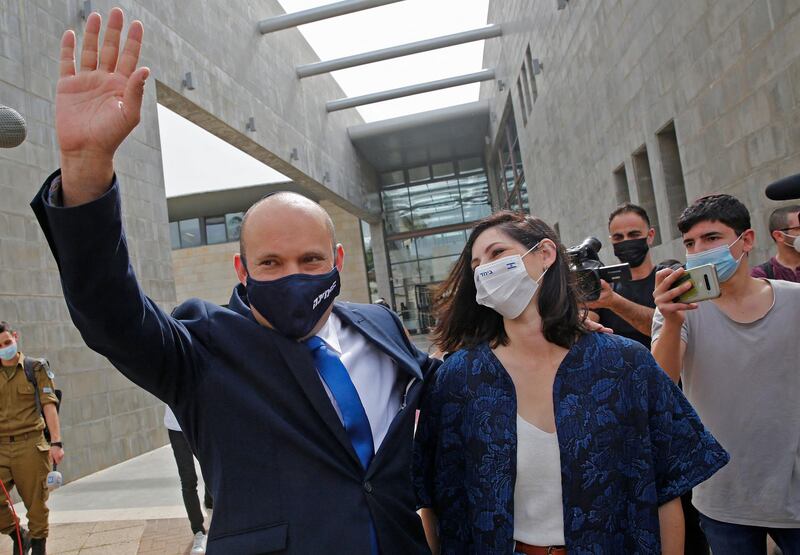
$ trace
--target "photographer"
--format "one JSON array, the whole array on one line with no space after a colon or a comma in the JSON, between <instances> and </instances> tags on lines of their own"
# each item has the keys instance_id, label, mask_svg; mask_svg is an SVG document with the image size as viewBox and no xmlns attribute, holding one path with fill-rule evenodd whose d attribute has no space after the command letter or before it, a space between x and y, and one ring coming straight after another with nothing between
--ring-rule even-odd
<instances>
[{"instance_id":1,"label":"photographer","mask_svg":"<svg viewBox=\"0 0 800 555\"><path fill-rule=\"evenodd\" d=\"M655 236L655 231L650 225L649 217L644 209L631 203L625 203L614 210L609 217L608 227L615 255L622 263L629 263L631 270L631 280L617 282L613 286L601 279L600 298L586 304L594 314L590 313L591 318L612 329L617 334L639 342L649 349L652 320L655 306L653 295L657 267L653 264L649 251Z\"/></svg>"}]
</instances>

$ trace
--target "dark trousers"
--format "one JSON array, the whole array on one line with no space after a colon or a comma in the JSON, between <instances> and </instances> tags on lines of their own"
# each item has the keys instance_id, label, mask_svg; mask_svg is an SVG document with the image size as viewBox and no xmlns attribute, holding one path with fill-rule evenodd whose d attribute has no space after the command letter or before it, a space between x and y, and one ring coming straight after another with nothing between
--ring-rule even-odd
<instances>
[{"instance_id":1,"label":"dark trousers","mask_svg":"<svg viewBox=\"0 0 800 555\"><path fill-rule=\"evenodd\" d=\"M784 555L800 555L800 528L791 528L787 529L759 527L721 522L700 514L700 520L701 526L715 555L725 555L729 554L742 555L765 555L767 551L767 534L773 539Z\"/></svg>"},{"instance_id":2,"label":"dark trousers","mask_svg":"<svg viewBox=\"0 0 800 555\"><path fill-rule=\"evenodd\" d=\"M172 430L168 430L169 437L176 462L180 479L183 499L193 534L200 532L205 533L204 520L197 491L198 479L194 464L194 458L188 442L182 432ZM205 504L207 508L212 508L212 498L206 483L205 492Z\"/></svg>"}]
</instances>

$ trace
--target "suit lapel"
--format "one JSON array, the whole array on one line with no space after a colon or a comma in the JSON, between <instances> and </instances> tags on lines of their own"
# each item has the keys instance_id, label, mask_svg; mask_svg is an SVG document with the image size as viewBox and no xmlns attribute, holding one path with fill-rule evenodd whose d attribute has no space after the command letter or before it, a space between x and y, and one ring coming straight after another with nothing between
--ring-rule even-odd
<instances>
[{"instance_id":1,"label":"suit lapel","mask_svg":"<svg viewBox=\"0 0 800 555\"><path fill-rule=\"evenodd\" d=\"M397 363L400 369L411 376L419 379L423 378L417 362L405 349L399 349L395 340L384 329L375 325L357 309L340 304L336 304L333 312L347 324L354 326L368 341ZM397 334L403 333L399 330L392 330Z\"/></svg>"},{"instance_id":2,"label":"suit lapel","mask_svg":"<svg viewBox=\"0 0 800 555\"><path fill-rule=\"evenodd\" d=\"M313 407L354 462L360 469L361 463L343 426L327 394L308 350L303 344L281 338L282 339L275 342L280 346L279 350L289 368Z\"/></svg>"}]
</instances>

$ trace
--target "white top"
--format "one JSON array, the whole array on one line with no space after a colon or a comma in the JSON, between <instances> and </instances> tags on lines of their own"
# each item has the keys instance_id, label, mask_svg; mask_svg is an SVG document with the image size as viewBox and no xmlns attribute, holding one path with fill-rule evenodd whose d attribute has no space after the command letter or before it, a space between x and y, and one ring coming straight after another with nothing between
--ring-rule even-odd
<instances>
[{"instance_id":1,"label":"white top","mask_svg":"<svg viewBox=\"0 0 800 555\"><path fill-rule=\"evenodd\" d=\"M545 432L517 415L517 470L514 497L514 539L531 545L544 546L560 546L565 545L563 514L562 489L560 455L557 434Z\"/></svg>"},{"instance_id":2,"label":"white top","mask_svg":"<svg viewBox=\"0 0 800 555\"><path fill-rule=\"evenodd\" d=\"M164 424L167 429L174 431L182 431L180 426L173 412L169 406L165 406L164 420Z\"/></svg>"},{"instance_id":3,"label":"white top","mask_svg":"<svg viewBox=\"0 0 800 555\"><path fill-rule=\"evenodd\" d=\"M363 405L370 424L376 453L391 424L400 410L406 385L399 378L399 370L395 362L371 343L352 326L343 326L340 318L332 313L325 325L317 334L332 349L339 355L357 391ZM342 418L334 397L320 376L323 385L340 419Z\"/></svg>"}]
</instances>

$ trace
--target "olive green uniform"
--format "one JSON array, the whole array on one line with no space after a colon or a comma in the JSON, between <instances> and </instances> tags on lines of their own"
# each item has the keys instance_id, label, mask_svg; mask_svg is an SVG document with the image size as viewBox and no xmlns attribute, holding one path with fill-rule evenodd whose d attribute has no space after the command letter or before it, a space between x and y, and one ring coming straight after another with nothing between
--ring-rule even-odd
<instances>
[{"instance_id":1,"label":"olive green uniform","mask_svg":"<svg viewBox=\"0 0 800 555\"><path fill-rule=\"evenodd\" d=\"M28 381L23 368L24 355L20 354L17 366L2 366L0 373L0 478L8 491L15 486L26 507L30 534L34 538L46 538L48 534L48 519L46 478L51 469L49 454L50 447L43 435L45 422L36 405L33 385ZM52 375L38 360L33 366L42 406L57 402ZM15 519L6 501L0 498L0 533L9 534L15 529Z\"/></svg>"}]
</instances>

